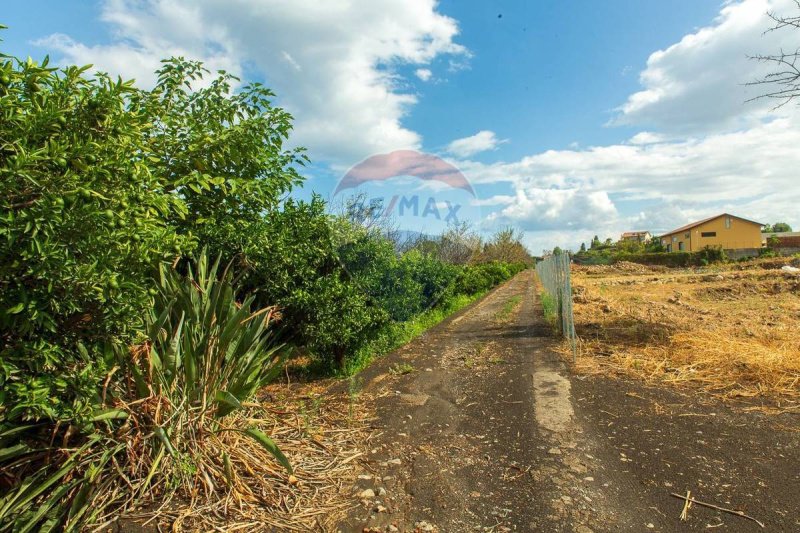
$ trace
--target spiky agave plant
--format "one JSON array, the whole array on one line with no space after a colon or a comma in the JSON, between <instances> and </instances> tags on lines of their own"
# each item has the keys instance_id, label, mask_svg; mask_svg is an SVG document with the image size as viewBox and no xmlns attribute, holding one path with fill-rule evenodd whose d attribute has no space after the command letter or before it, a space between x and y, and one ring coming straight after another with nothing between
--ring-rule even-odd
<instances>
[{"instance_id":1,"label":"spiky agave plant","mask_svg":"<svg viewBox=\"0 0 800 533\"><path fill-rule=\"evenodd\" d=\"M282 369L284 356L283 346L275 343L270 326L278 318L274 306L251 312L252 295L237 303L234 290L235 282L229 267L219 272L219 260L210 265L207 255L203 252L185 277L169 267L162 267L154 307L147 321L147 341L132 349L128 364L135 388L135 397L146 406L139 412L147 417L164 452L175 462L189 460L187 472L176 471L190 486L199 478L212 491L211 472L203 471L208 454L204 444L226 431L241 432L253 438L291 472L290 464L274 443L256 427L239 428L231 425L225 417L240 409L262 387L274 379Z\"/></svg>"},{"instance_id":2,"label":"spiky agave plant","mask_svg":"<svg viewBox=\"0 0 800 533\"><path fill-rule=\"evenodd\" d=\"M259 450L274 458L291 474L291 465L274 442L249 419L236 415L262 386L273 380L282 368L284 348L273 340L272 325L278 316L274 307L251 311L252 296L237 302L233 276L228 268L220 271L218 260L212 264L203 252L184 276L169 266L161 269L153 307L146 319L146 339L118 355L119 366L111 371L103 387L96 416L77 427L69 425L58 446L33 439L24 442L18 437L38 428L31 426L0 430L0 465L12 474L11 488L0 495L0 529L35 531L54 529L76 530L88 522L102 521L149 498L169 499L179 488L186 499L196 499L202 489L209 496L218 489L236 490L236 464L266 460L253 449ZM255 445L242 452L243 440L230 435L248 436L247 441Z\"/></svg>"}]
</instances>

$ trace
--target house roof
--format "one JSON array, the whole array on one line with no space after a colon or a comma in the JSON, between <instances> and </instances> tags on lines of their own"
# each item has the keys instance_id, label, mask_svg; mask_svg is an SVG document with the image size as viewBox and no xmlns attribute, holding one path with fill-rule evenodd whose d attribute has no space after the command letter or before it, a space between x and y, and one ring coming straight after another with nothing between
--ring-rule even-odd
<instances>
[{"instance_id":1,"label":"house roof","mask_svg":"<svg viewBox=\"0 0 800 533\"><path fill-rule=\"evenodd\" d=\"M684 232L695 227L716 219L724 216L728 216L734 218L747 222L762 226L765 224L754 221L726 213L722 213L705 219L688 224L663 234L663 236L673 235L674 234Z\"/></svg>"},{"instance_id":2,"label":"house roof","mask_svg":"<svg viewBox=\"0 0 800 533\"><path fill-rule=\"evenodd\" d=\"M629 232L625 232L622 234L622 238L628 237L632 237L649 234L651 232L647 231L631 231Z\"/></svg>"}]
</instances>

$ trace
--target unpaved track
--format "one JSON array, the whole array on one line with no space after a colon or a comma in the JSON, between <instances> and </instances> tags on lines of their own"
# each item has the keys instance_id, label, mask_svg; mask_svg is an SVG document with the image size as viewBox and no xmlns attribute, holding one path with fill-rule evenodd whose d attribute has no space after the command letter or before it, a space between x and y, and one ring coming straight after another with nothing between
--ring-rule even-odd
<instances>
[{"instance_id":1,"label":"unpaved track","mask_svg":"<svg viewBox=\"0 0 800 533\"><path fill-rule=\"evenodd\" d=\"M607 531L762 531L754 522L693 506L688 522L678 521L682 503L668 494L690 489L697 498L727 507L743 508L767 524L767 531L800 531L800 450L797 416L766 417L712 404L700 404L688 396L618 380L571 377L552 349L554 340L536 301L533 273L527 270L460 314L439 325L415 341L379 361L361 374L364 401L375 402L377 433L370 446L355 492L368 491L341 531L564 531L584 533ZM389 370L405 363L414 367L413 372L401 376Z\"/></svg>"}]
</instances>

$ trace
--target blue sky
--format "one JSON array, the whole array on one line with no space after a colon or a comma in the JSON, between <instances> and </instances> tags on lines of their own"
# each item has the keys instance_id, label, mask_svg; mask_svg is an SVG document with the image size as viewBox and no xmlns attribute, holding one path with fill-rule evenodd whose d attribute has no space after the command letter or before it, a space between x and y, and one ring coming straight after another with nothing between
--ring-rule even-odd
<instances>
[{"instance_id":1,"label":"blue sky","mask_svg":"<svg viewBox=\"0 0 800 533\"><path fill-rule=\"evenodd\" d=\"M556 245L575 248L595 234L612 236L629 229L660 231L724 211L765 222L785 220L800 227L796 206L800 200L797 105L774 110L766 101L747 102L756 89L743 85L769 71L746 56L800 46L800 32L762 33L769 25L765 12L793 13L792 0L570 1L507 1L355 0L347 2L248 0L168 0L42 1L5 2L0 22L9 26L1 48L7 53L38 58L47 53L59 63L92 63L102 69L136 79L143 87L152 84L152 71L161 57L183 54L271 86L296 118L295 142L307 147L314 164L300 197L315 191L329 197L343 171L367 156L408 148L439 155L460 169L476 189L481 214L471 221L483 232L508 224L520 228L533 252Z\"/></svg>"}]
</instances>

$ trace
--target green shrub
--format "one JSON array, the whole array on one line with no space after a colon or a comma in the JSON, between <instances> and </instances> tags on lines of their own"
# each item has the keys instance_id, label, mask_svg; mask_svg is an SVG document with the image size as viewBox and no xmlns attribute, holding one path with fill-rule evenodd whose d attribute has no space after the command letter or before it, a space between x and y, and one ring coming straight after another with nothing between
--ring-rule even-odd
<instances>
[{"instance_id":1,"label":"green shrub","mask_svg":"<svg viewBox=\"0 0 800 533\"><path fill-rule=\"evenodd\" d=\"M473 294L482 292L488 290L492 287L492 280L487 273L483 269L476 266L468 266L463 268L458 278L456 285L456 291L461 294Z\"/></svg>"},{"instance_id":2,"label":"green shrub","mask_svg":"<svg viewBox=\"0 0 800 533\"><path fill-rule=\"evenodd\" d=\"M244 290L255 294L258 305L280 305L283 316L282 336L296 344L308 348L317 361L327 368L343 367L345 358L373 336L377 328L388 319L386 311L371 302L366 291L353 282L352 276L340 262L334 242L334 228L331 218L325 211L325 203L317 196L310 202L286 200L280 208L268 212L260 219L248 225L245 231L240 231L236 224L218 224L210 240L214 253L222 253L225 260L236 260L236 268L241 273Z\"/></svg>"},{"instance_id":3,"label":"green shrub","mask_svg":"<svg viewBox=\"0 0 800 533\"><path fill-rule=\"evenodd\" d=\"M664 253L616 254L613 261L626 261L651 265L659 265L671 267L679 267L702 266L718 262L723 262L727 260L727 256L722 248L717 248L707 247L702 250L694 252L682 251Z\"/></svg>"},{"instance_id":4,"label":"green shrub","mask_svg":"<svg viewBox=\"0 0 800 533\"><path fill-rule=\"evenodd\" d=\"M558 327L558 315L557 302L556 298L550 295L549 293L542 291L540 294L540 300L542 305L543 313L546 322L548 322L554 329Z\"/></svg>"},{"instance_id":5,"label":"green shrub","mask_svg":"<svg viewBox=\"0 0 800 533\"><path fill-rule=\"evenodd\" d=\"M110 343L132 338L153 288L151 278L159 263L190 247L191 239L177 235L166 219L183 217L187 212L182 200L166 191L143 155L145 130L150 127L147 118L127 111L128 100L135 88L101 75L94 79L83 78L86 68L67 67L62 72L36 63L5 59L0 68L9 82L0 87L0 140L0 201L3 213L0 217L0 338L0 406L0 420L70 419L90 411L97 383L105 371L102 355Z\"/></svg>"}]
</instances>

